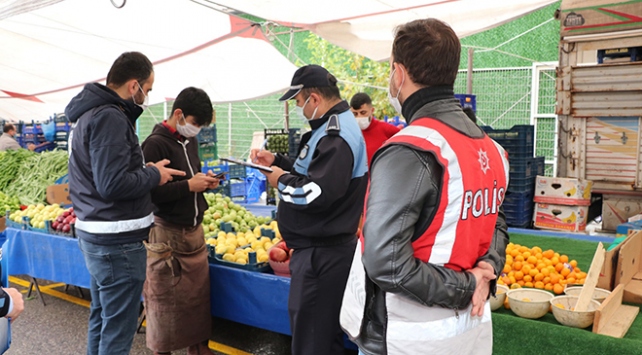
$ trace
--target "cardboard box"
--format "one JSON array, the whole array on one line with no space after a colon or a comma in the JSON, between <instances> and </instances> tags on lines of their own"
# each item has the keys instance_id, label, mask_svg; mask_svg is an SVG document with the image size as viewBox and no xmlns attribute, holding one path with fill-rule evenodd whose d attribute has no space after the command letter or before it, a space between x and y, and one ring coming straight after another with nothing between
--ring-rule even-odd
<instances>
[{"instance_id":1,"label":"cardboard box","mask_svg":"<svg viewBox=\"0 0 642 355\"><path fill-rule=\"evenodd\" d=\"M588 206L573 206L541 203L537 203L535 207L535 211L533 219L534 226L538 228L547 229L569 231L573 232L584 231L586 226L586 219L588 212Z\"/></svg>"},{"instance_id":2,"label":"cardboard box","mask_svg":"<svg viewBox=\"0 0 642 355\"><path fill-rule=\"evenodd\" d=\"M71 205L71 202L69 198L69 188L68 184L59 184L55 185L47 186L46 195L47 203L52 204L56 203L63 206Z\"/></svg>"},{"instance_id":3,"label":"cardboard box","mask_svg":"<svg viewBox=\"0 0 642 355\"><path fill-rule=\"evenodd\" d=\"M561 34L562 37L575 35L612 32L642 28L642 22L633 20L642 16L642 3L625 0L563 0L561 6L560 12Z\"/></svg>"},{"instance_id":4,"label":"cardboard box","mask_svg":"<svg viewBox=\"0 0 642 355\"><path fill-rule=\"evenodd\" d=\"M549 204L583 206L589 206L591 203L591 189L593 184L591 180L586 180L570 178L558 178L542 176L536 176L534 201Z\"/></svg>"},{"instance_id":5,"label":"cardboard box","mask_svg":"<svg viewBox=\"0 0 642 355\"><path fill-rule=\"evenodd\" d=\"M642 212L642 199L624 198L622 196L612 195L607 195L603 195L602 214L602 229L613 231L620 225L628 222L628 218L636 215Z\"/></svg>"}]
</instances>

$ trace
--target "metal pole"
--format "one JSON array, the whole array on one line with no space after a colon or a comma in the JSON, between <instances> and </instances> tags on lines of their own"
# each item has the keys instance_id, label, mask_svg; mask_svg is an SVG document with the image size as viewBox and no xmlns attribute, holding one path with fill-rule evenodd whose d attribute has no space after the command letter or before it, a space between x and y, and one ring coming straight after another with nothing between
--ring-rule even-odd
<instances>
[{"instance_id":1,"label":"metal pole","mask_svg":"<svg viewBox=\"0 0 642 355\"><path fill-rule=\"evenodd\" d=\"M467 66L468 64L467 73L467 92L465 92L469 95L472 95L473 75L473 59L474 49L469 47L468 52L468 61Z\"/></svg>"},{"instance_id":2,"label":"metal pole","mask_svg":"<svg viewBox=\"0 0 642 355\"><path fill-rule=\"evenodd\" d=\"M232 105L230 102L228 105L228 156L232 158Z\"/></svg>"},{"instance_id":3,"label":"metal pole","mask_svg":"<svg viewBox=\"0 0 642 355\"><path fill-rule=\"evenodd\" d=\"M288 103L286 100L284 103L285 123L285 129L289 131L289 108Z\"/></svg>"}]
</instances>

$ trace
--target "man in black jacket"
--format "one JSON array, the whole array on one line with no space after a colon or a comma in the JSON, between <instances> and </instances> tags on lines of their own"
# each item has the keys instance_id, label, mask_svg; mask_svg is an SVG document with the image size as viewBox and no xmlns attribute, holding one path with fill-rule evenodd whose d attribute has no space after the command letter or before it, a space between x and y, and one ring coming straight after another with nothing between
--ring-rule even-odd
<instances>
[{"instance_id":1,"label":"man in black jacket","mask_svg":"<svg viewBox=\"0 0 642 355\"><path fill-rule=\"evenodd\" d=\"M207 355L212 354L207 345L211 331L209 266L202 224L204 211L209 207L202 192L218 187L219 182L211 171L207 175L202 173L196 136L202 127L210 125L213 115L211 100L203 90L191 87L183 90L175 99L170 117L165 121L156 125L142 146L146 161L154 162L166 159L171 161L170 167L187 172L187 175L152 190L152 201L156 205L155 224L149 235L147 271L144 293L147 327L146 333L147 345L156 354L168 354L172 351L187 347L187 355Z\"/></svg>"},{"instance_id":2,"label":"man in black jacket","mask_svg":"<svg viewBox=\"0 0 642 355\"><path fill-rule=\"evenodd\" d=\"M447 24L435 19L422 19L398 26L393 44L389 96L391 104L410 124L389 140L375 155L372 162L370 187L364 219L363 237L354 258L341 310L341 324L365 355L408 354L492 354L492 325L487 296L495 289L495 278L503 268L508 237L507 228L501 205L508 181L509 169L505 152L466 116L454 94L453 88L459 64L460 44L456 34Z\"/></svg>"},{"instance_id":3,"label":"man in black jacket","mask_svg":"<svg viewBox=\"0 0 642 355\"><path fill-rule=\"evenodd\" d=\"M341 100L336 78L325 69L315 64L299 68L294 75L290 89L280 100L296 100L296 106L302 120L309 124L312 130L302 136L297 157L276 156L266 151L253 151L251 155L259 164L271 166L274 172L267 174L269 183L279 190L278 220L281 233L287 245L294 250L290 263L291 283L288 305L292 332L292 354L297 355L334 355L343 354L342 334L339 323L339 313L343 292L350 266L350 259L356 244L356 235L367 183L366 148L362 134L347 102Z\"/></svg>"},{"instance_id":4,"label":"man in black jacket","mask_svg":"<svg viewBox=\"0 0 642 355\"><path fill-rule=\"evenodd\" d=\"M153 66L147 57L137 52L126 52L116 59L107 76L106 86L96 83L87 84L81 92L71 100L64 112L72 124L69 140L69 183L70 197L77 217L76 230L91 278L90 288L92 299L90 312L87 355L102 355L129 354L136 326L145 274L146 252L142 242L148 238L149 230L153 222L153 208L150 192L153 188L172 180L173 175L186 175L182 171L166 168L167 160L145 166L141 149L135 131L135 122L142 112L154 80Z\"/></svg>"}]
</instances>

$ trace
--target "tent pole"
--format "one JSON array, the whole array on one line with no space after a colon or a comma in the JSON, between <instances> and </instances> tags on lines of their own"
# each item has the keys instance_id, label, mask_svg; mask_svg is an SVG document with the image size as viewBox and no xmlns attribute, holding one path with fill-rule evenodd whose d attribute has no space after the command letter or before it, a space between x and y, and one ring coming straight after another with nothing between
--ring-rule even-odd
<instances>
[{"instance_id":1,"label":"tent pole","mask_svg":"<svg viewBox=\"0 0 642 355\"><path fill-rule=\"evenodd\" d=\"M228 106L228 156L232 158L232 103L229 103Z\"/></svg>"},{"instance_id":2,"label":"tent pole","mask_svg":"<svg viewBox=\"0 0 642 355\"><path fill-rule=\"evenodd\" d=\"M473 61L474 49L472 48L468 48L467 79L467 92L465 92L469 95L472 95L473 75Z\"/></svg>"},{"instance_id":3,"label":"tent pole","mask_svg":"<svg viewBox=\"0 0 642 355\"><path fill-rule=\"evenodd\" d=\"M289 108L288 103L286 100L284 103L285 123L285 129L288 130L289 130Z\"/></svg>"}]
</instances>

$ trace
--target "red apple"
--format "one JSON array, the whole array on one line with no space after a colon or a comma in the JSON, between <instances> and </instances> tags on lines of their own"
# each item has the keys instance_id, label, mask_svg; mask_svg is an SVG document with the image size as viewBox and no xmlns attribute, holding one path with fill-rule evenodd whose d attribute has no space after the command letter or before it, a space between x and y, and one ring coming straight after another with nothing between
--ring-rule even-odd
<instances>
[{"instance_id":1,"label":"red apple","mask_svg":"<svg viewBox=\"0 0 642 355\"><path fill-rule=\"evenodd\" d=\"M66 224L68 225L64 225L62 229L62 232L67 233L69 233L71 229L70 226L71 225Z\"/></svg>"},{"instance_id":2,"label":"red apple","mask_svg":"<svg viewBox=\"0 0 642 355\"><path fill-rule=\"evenodd\" d=\"M283 262L287 260L288 256L287 252L280 248L271 248L269 253L269 257L271 260L279 262Z\"/></svg>"},{"instance_id":3,"label":"red apple","mask_svg":"<svg viewBox=\"0 0 642 355\"><path fill-rule=\"evenodd\" d=\"M55 230L56 230L58 225L59 225L59 222L55 221L54 220L51 224L51 228Z\"/></svg>"}]
</instances>

